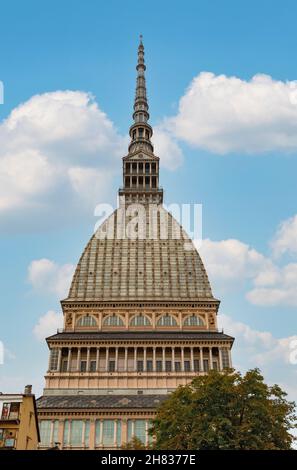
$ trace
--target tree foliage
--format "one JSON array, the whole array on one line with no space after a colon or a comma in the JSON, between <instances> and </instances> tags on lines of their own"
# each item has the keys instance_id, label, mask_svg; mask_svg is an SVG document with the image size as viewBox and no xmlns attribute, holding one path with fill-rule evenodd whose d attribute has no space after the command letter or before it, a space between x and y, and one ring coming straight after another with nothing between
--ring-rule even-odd
<instances>
[{"instance_id":1,"label":"tree foliage","mask_svg":"<svg viewBox=\"0 0 297 470\"><path fill-rule=\"evenodd\" d=\"M145 450L149 447L146 447L140 439L134 436L129 442L122 446L122 449L125 450Z\"/></svg>"},{"instance_id":2,"label":"tree foliage","mask_svg":"<svg viewBox=\"0 0 297 470\"><path fill-rule=\"evenodd\" d=\"M155 436L155 449L184 450L221 449L250 449L265 450L290 449L294 440L290 432L296 425L295 403L287 401L285 392L277 385L271 387L265 384L259 369L250 370L243 376L238 372L231 369L222 373L212 370L207 375L197 376L188 386L180 386L159 408L150 432Z\"/></svg>"}]
</instances>

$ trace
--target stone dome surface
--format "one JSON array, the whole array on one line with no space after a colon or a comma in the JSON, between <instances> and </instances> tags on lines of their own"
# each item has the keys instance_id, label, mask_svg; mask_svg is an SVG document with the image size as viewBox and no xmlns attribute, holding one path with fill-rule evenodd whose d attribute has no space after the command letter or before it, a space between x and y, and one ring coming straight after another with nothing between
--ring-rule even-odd
<instances>
[{"instance_id":1,"label":"stone dome surface","mask_svg":"<svg viewBox=\"0 0 297 470\"><path fill-rule=\"evenodd\" d=\"M120 231L118 227L125 228L127 233L129 223L135 227L128 216L122 224L122 214L118 208L99 228L89 241L82 254L73 277L67 301L161 301L210 300L213 296L207 274L201 259L191 240L181 226L165 208L161 205L156 216L152 217L146 214L144 218L144 223L138 224L137 237L115 236Z\"/></svg>"}]
</instances>

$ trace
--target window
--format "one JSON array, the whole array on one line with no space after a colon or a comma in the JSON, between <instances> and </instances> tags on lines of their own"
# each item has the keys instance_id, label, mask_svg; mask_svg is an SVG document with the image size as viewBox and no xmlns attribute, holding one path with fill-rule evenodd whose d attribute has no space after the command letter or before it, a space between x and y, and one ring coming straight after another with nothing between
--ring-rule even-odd
<instances>
[{"instance_id":1,"label":"window","mask_svg":"<svg viewBox=\"0 0 297 470\"><path fill-rule=\"evenodd\" d=\"M156 173L156 163L152 163L152 173Z\"/></svg>"},{"instance_id":2,"label":"window","mask_svg":"<svg viewBox=\"0 0 297 470\"><path fill-rule=\"evenodd\" d=\"M142 372L143 370L143 362L142 360L138 360L137 363L137 370L138 372Z\"/></svg>"},{"instance_id":3,"label":"window","mask_svg":"<svg viewBox=\"0 0 297 470\"><path fill-rule=\"evenodd\" d=\"M175 362L175 370L176 372L180 372L181 370L181 364L178 360L178 362Z\"/></svg>"},{"instance_id":4,"label":"window","mask_svg":"<svg viewBox=\"0 0 297 470\"><path fill-rule=\"evenodd\" d=\"M144 134L144 129L143 128L139 128L138 133L140 138L142 138Z\"/></svg>"},{"instance_id":5,"label":"window","mask_svg":"<svg viewBox=\"0 0 297 470\"><path fill-rule=\"evenodd\" d=\"M158 319L157 326L177 326L177 323L174 317L170 315L165 315Z\"/></svg>"},{"instance_id":6,"label":"window","mask_svg":"<svg viewBox=\"0 0 297 470\"><path fill-rule=\"evenodd\" d=\"M150 173L150 164L149 163L145 163L145 173L148 174Z\"/></svg>"},{"instance_id":7,"label":"window","mask_svg":"<svg viewBox=\"0 0 297 470\"><path fill-rule=\"evenodd\" d=\"M64 422L63 445L66 446L70 445L74 447L81 447L82 445L89 446L89 434L90 424L89 420L84 421L82 420L65 420ZM84 440L82 439L84 435Z\"/></svg>"},{"instance_id":8,"label":"window","mask_svg":"<svg viewBox=\"0 0 297 470\"><path fill-rule=\"evenodd\" d=\"M111 315L104 319L103 325L106 326L124 326L124 323L122 319L117 315Z\"/></svg>"},{"instance_id":9,"label":"window","mask_svg":"<svg viewBox=\"0 0 297 470\"><path fill-rule=\"evenodd\" d=\"M146 428L147 430L147 424L146 420L141 420L137 419L135 420L128 420L128 442L132 440L134 436L135 437L140 440L143 444L146 444L147 437L147 433Z\"/></svg>"},{"instance_id":10,"label":"window","mask_svg":"<svg viewBox=\"0 0 297 470\"><path fill-rule=\"evenodd\" d=\"M156 368L157 372L161 372L162 370L162 362L161 360L157 360L156 363Z\"/></svg>"},{"instance_id":11,"label":"window","mask_svg":"<svg viewBox=\"0 0 297 470\"><path fill-rule=\"evenodd\" d=\"M53 348L55 349L51 349L50 355L49 370L54 371L56 371L58 368L58 362L59 352L58 348Z\"/></svg>"},{"instance_id":12,"label":"window","mask_svg":"<svg viewBox=\"0 0 297 470\"><path fill-rule=\"evenodd\" d=\"M81 446L82 444L83 420L72 420L71 425L71 431L70 444L73 446Z\"/></svg>"},{"instance_id":13,"label":"window","mask_svg":"<svg viewBox=\"0 0 297 470\"><path fill-rule=\"evenodd\" d=\"M147 360L147 371L149 372L153 371L153 361L151 360Z\"/></svg>"},{"instance_id":14,"label":"window","mask_svg":"<svg viewBox=\"0 0 297 470\"><path fill-rule=\"evenodd\" d=\"M9 403L4 403L2 409L1 419L3 420L12 419L18 419L19 415L20 403L18 402L13 402Z\"/></svg>"},{"instance_id":15,"label":"window","mask_svg":"<svg viewBox=\"0 0 297 470\"><path fill-rule=\"evenodd\" d=\"M103 445L105 446L109 446L114 444L114 421L112 420L104 420L103 423Z\"/></svg>"},{"instance_id":16,"label":"window","mask_svg":"<svg viewBox=\"0 0 297 470\"><path fill-rule=\"evenodd\" d=\"M190 372L191 368L190 367L190 361L186 360L185 362L184 360L184 369L186 372Z\"/></svg>"},{"instance_id":17,"label":"window","mask_svg":"<svg viewBox=\"0 0 297 470\"><path fill-rule=\"evenodd\" d=\"M52 424L51 420L42 420L40 423L40 433L41 445L44 446L48 446L50 445L51 429L51 424Z\"/></svg>"},{"instance_id":18,"label":"window","mask_svg":"<svg viewBox=\"0 0 297 470\"><path fill-rule=\"evenodd\" d=\"M80 362L80 372L86 372L86 369L87 361L83 360Z\"/></svg>"},{"instance_id":19,"label":"window","mask_svg":"<svg viewBox=\"0 0 297 470\"><path fill-rule=\"evenodd\" d=\"M121 420L96 420L95 427L95 440L96 446L113 446L115 443L116 438L116 445L119 447L121 444ZM116 430L115 428L116 425Z\"/></svg>"},{"instance_id":20,"label":"window","mask_svg":"<svg viewBox=\"0 0 297 470\"><path fill-rule=\"evenodd\" d=\"M113 360L109 361L109 369L108 367L109 372L115 372L115 361L111 361Z\"/></svg>"},{"instance_id":21,"label":"window","mask_svg":"<svg viewBox=\"0 0 297 470\"><path fill-rule=\"evenodd\" d=\"M218 365L217 361L213 361L213 368L214 370L218 370Z\"/></svg>"},{"instance_id":22,"label":"window","mask_svg":"<svg viewBox=\"0 0 297 470\"><path fill-rule=\"evenodd\" d=\"M67 372L67 367L68 363L67 359L64 359L62 362L62 372Z\"/></svg>"},{"instance_id":23,"label":"window","mask_svg":"<svg viewBox=\"0 0 297 470\"><path fill-rule=\"evenodd\" d=\"M87 315L86 315L79 318L76 324L77 326L86 327L93 327L97 325L95 318L91 316Z\"/></svg>"},{"instance_id":24,"label":"window","mask_svg":"<svg viewBox=\"0 0 297 470\"><path fill-rule=\"evenodd\" d=\"M184 321L184 326L203 326L204 324L204 323L200 317L196 315L190 315L192 316L188 316Z\"/></svg>"},{"instance_id":25,"label":"window","mask_svg":"<svg viewBox=\"0 0 297 470\"><path fill-rule=\"evenodd\" d=\"M96 370L96 360L91 360L90 363L90 370L91 372L95 372Z\"/></svg>"},{"instance_id":26,"label":"window","mask_svg":"<svg viewBox=\"0 0 297 470\"><path fill-rule=\"evenodd\" d=\"M194 371L197 371L195 372L199 371L199 360L195 359L194 360Z\"/></svg>"},{"instance_id":27,"label":"window","mask_svg":"<svg viewBox=\"0 0 297 470\"><path fill-rule=\"evenodd\" d=\"M207 372L209 369L209 364L208 359L204 359L203 362L204 371Z\"/></svg>"},{"instance_id":28,"label":"window","mask_svg":"<svg viewBox=\"0 0 297 470\"><path fill-rule=\"evenodd\" d=\"M166 361L165 364L165 368L166 372L170 372L172 369L172 365L171 361Z\"/></svg>"},{"instance_id":29,"label":"window","mask_svg":"<svg viewBox=\"0 0 297 470\"><path fill-rule=\"evenodd\" d=\"M141 161L138 165L139 171L139 173L142 173L143 171L143 164Z\"/></svg>"},{"instance_id":30,"label":"window","mask_svg":"<svg viewBox=\"0 0 297 470\"><path fill-rule=\"evenodd\" d=\"M151 325L151 323L148 317L140 314L132 318L131 322L130 323L131 326L147 326Z\"/></svg>"},{"instance_id":31,"label":"window","mask_svg":"<svg viewBox=\"0 0 297 470\"><path fill-rule=\"evenodd\" d=\"M229 357L229 353L227 348L223 348L221 349L222 355L222 361L223 369L229 368L230 366Z\"/></svg>"}]
</instances>

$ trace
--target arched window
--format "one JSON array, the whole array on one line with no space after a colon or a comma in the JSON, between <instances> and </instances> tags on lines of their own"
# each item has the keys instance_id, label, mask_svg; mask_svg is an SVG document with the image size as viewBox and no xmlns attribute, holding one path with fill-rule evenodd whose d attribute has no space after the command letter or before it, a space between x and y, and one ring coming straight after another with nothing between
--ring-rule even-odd
<instances>
[{"instance_id":1,"label":"arched window","mask_svg":"<svg viewBox=\"0 0 297 470\"><path fill-rule=\"evenodd\" d=\"M130 322L130 325L133 326L150 326L151 324L151 323L148 317L144 315L135 315Z\"/></svg>"},{"instance_id":2,"label":"arched window","mask_svg":"<svg viewBox=\"0 0 297 470\"><path fill-rule=\"evenodd\" d=\"M122 319L117 315L111 315L104 319L103 325L106 326L124 326L124 323Z\"/></svg>"},{"instance_id":3,"label":"arched window","mask_svg":"<svg viewBox=\"0 0 297 470\"><path fill-rule=\"evenodd\" d=\"M193 315L187 317L184 321L184 326L203 326L204 324L203 320L198 316L193 314Z\"/></svg>"},{"instance_id":4,"label":"arched window","mask_svg":"<svg viewBox=\"0 0 297 470\"><path fill-rule=\"evenodd\" d=\"M157 326L177 326L177 323L174 317L170 315L163 315L157 322Z\"/></svg>"},{"instance_id":5,"label":"arched window","mask_svg":"<svg viewBox=\"0 0 297 470\"><path fill-rule=\"evenodd\" d=\"M94 317L92 316L86 315L79 318L76 324L77 326L88 327L92 327L97 325L97 323Z\"/></svg>"}]
</instances>

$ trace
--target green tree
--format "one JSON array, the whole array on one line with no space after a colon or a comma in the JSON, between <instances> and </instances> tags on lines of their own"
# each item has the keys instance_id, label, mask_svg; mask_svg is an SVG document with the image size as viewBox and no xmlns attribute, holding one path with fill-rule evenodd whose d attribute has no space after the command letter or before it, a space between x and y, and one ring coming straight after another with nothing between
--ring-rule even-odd
<instances>
[{"instance_id":1,"label":"green tree","mask_svg":"<svg viewBox=\"0 0 297 470\"><path fill-rule=\"evenodd\" d=\"M196 377L188 386L181 386L162 403L152 424L151 432L155 437L155 449L181 450L224 449L256 449L260 450L273 449L291 449L294 438L289 431L296 427L295 403L286 399L287 394L277 385L270 387L264 381L259 369L250 370L243 376L238 372L230 369L222 373L212 370L206 375Z\"/></svg>"},{"instance_id":2,"label":"green tree","mask_svg":"<svg viewBox=\"0 0 297 470\"><path fill-rule=\"evenodd\" d=\"M135 437L133 437L130 441L121 447L124 450L144 450L148 449L139 438Z\"/></svg>"}]
</instances>

